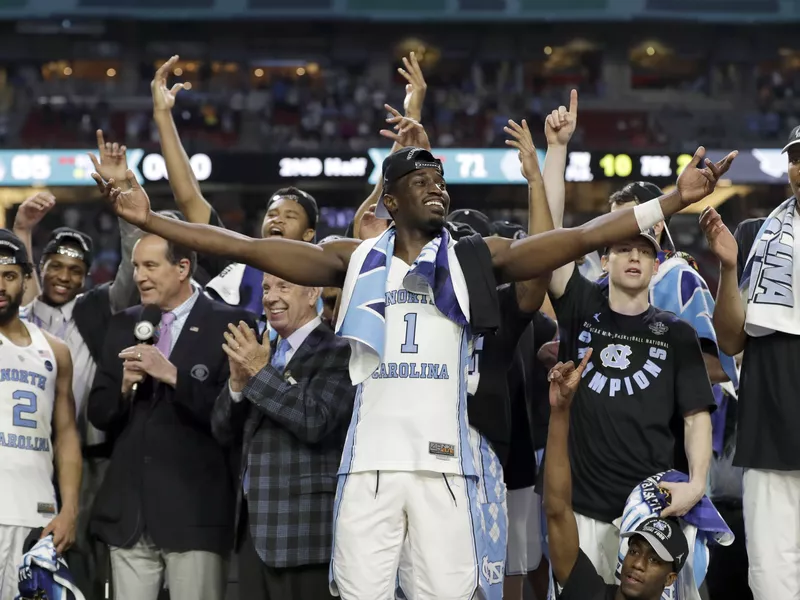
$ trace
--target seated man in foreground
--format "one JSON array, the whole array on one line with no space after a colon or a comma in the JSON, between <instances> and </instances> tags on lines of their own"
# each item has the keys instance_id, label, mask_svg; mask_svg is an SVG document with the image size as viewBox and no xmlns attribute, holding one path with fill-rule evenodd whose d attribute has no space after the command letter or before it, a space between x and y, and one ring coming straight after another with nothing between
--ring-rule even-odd
<instances>
[{"instance_id":1,"label":"seated man in foreground","mask_svg":"<svg viewBox=\"0 0 800 600\"><path fill-rule=\"evenodd\" d=\"M673 584L688 555L688 544L677 520L653 517L642 522L637 529L623 536L630 537L629 548L622 565L620 585L606 584L587 557L580 548L577 524L572 508L572 484L568 448L568 439L571 403L592 352L589 348L577 370L572 362L557 364L549 373L551 414L547 441L544 480L544 504L548 527L550 561L560 600L659 600L666 587Z\"/></svg>"}]
</instances>

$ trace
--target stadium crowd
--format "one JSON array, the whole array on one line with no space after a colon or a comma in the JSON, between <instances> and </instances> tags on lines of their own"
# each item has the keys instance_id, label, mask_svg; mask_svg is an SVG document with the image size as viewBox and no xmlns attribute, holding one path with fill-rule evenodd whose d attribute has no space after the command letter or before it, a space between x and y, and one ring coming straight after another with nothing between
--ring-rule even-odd
<instances>
[{"instance_id":1,"label":"stadium crowd","mask_svg":"<svg viewBox=\"0 0 800 600\"><path fill-rule=\"evenodd\" d=\"M463 598L522 600L526 578L539 600L745 598L789 600L800 596L800 449L797 435L798 321L793 283L795 205L800 183L800 127L791 131L786 147L792 196L765 219L745 221L731 234L713 207L704 210L698 223L721 267L716 302L691 256L676 248L669 230L670 215L709 196L737 156L735 151L714 164L699 147L669 193L646 181L630 183L609 198L609 212L576 228L563 228L567 150L579 122L578 92L552 110L543 103L500 107L479 127L473 88L430 90L413 52L398 70L404 89L379 91L355 80L337 90L346 107L278 83L270 91L274 111L284 104L304 105L299 127L323 133L316 142L375 134L393 143L380 179L343 235L316 239L319 208L310 193L291 186L268 197L259 239L229 231L200 189L179 135L184 116L174 108L184 84L168 82L178 56L161 65L151 82L152 114L136 128L160 143L176 206L152 212L147 192L127 168L126 147L97 130L94 180L118 220L121 261L110 282L86 286L97 240L72 226L55 228L35 258L36 228L58 199L40 192L20 205L11 230L0 230L0 477L5 494L0 495L0 600L67 597L154 600L166 589L173 600L225 599L230 561L235 556L241 597L277 600ZM517 152L528 185L528 224L524 226L452 206L444 169L430 145L497 143L499 137ZM548 147L540 166L528 122L509 119L509 113L540 114ZM215 117L221 129L236 130L235 107ZM427 94L440 95L429 119ZM457 131L481 132L473 141L458 137ZM385 102L402 97L402 113Z\"/></svg>"}]
</instances>

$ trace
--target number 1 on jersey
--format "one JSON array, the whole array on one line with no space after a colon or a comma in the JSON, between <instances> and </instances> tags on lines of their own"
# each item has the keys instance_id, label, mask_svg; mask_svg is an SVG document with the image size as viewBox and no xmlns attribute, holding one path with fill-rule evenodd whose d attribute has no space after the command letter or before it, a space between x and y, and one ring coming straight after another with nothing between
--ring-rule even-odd
<instances>
[{"instance_id":1,"label":"number 1 on jersey","mask_svg":"<svg viewBox=\"0 0 800 600\"><path fill-rule=\"evenodd\" d=\"M23 418L22 414L34 414L37 410L37 399L36 395L30 392L22 390L17 390L12 395L12 400L21 400L28 401L17 404L13 407L13 417L12 422L14 426L18 427L33 428L37 428L37 423L35 420Z\"/></svg>"},{"instance_id":2,"label":"number 1 on jersey","mask_svg":"<svg viewBox=\"0 0 800 600\"><path fill-rule=\"evenodd\" d=\"M401 353L418 353L418 346L415 342L415 336L417 317L417 313L408 313L403 317L406 324L406 330L405 341L401 346Z\"/></svg>"}]
</instances>

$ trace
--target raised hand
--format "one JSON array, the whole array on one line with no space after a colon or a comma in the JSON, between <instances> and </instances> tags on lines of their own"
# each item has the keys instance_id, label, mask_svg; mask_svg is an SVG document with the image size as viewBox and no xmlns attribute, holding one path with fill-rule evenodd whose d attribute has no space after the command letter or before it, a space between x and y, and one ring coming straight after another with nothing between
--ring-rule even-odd
<instances>
[{"instance_id":1,"label":"raised hand","mask_svg":"<svg viewBox=\"0 0 800 600\"><path fill-rule=\"evenodd\" d=\"M549 393L550 406L554 409L564 409L568 408L580 383L582 375L592 354L592 349L588 348L586 353L583 359L576 369L572 360L565 364L560 362L555 365L550 371L548 375L548 381L550 382Z\"/></svg>"},{"instance_id":2,"label":"raised hand","mask_svg":"<svg viewBox=\"0 0 800 600\"><path fill-rule=\"evenodd\" d=\"M570 95L569 110L564 105L553 111L545 118L545 135L549 146L566 146L574 133L577 124L578 104L578 95L577 90L573 89Z\"/></svg>"},{"instance_id":3,"label":"raised hand","mask_svg":"<svg viewBox=\"0 0 800 600\"><path fill-rule=\"evenodd\" d=\"M125 192L118 185L116 180L112 179L107 182L97 173L93 173L92 176L105 200L110 203L112 209L118 216L132 224L140 227L146 223L150 213L150 202L148 196L136 179L132 171L127 170L124 178L128 188Z\"/></svg>"},{"instance_id":4,"label":"raised hand","mask_svg":"<svg viewBox=\"0 0 800 600\"><path fill-rule=\"evenodd\" d=\"M380 130L379 134L399 144L404 147L410 146L423 148L430 151L431 147L427 134L424 128L418 121L402 115L395 109L389 105L385 104L385 109L393 115L385 120L392 125L394 130Z\"/></svg>"},{"instance_id":5,"label":"raised hand","mask_svg":"<svg viewBox=\"0 0 800 600\"><path fill-rule=\"evenodd\" d=\"M167 83L168 77L173 67L180 57L178 55L174 55L161 66L156 72L151 84L151 91L153 99L153 104L154 112L169 111L174 107L176 97L179 91L184 88L184 84L180 83L176 83L170 88L167 87Z\"/></svg>"},{"instance_id":6,"label":"raised hand","mask_svg":"<svg viewBox=\"0 0 800 600\"><path fill-rule=\"evenodd\" d=\"M56 198L48 192L39 192L25 199L17 211L13 226L13 229L17 231L31 231L55 205Z\"/></svg>"},{"instance_id":7,"label":"raised hand","mask_svg":"<svg viewBox=\"0 0 800 600\"><path fill-rule=\"evenodd\" d=\"M113 179L122 183L127 187L127 182L125 181L127 166L126 153L127 149L125 145L120 145L116 143L105 142L102 130L98 129L96 133L97 138L98 150L100 158L99 161L93 153L88 154L93 163L96 172L106 181Z\"/></svg>"},{"instance_id":8,"label":"raised hand","mask_svg":"<svg viewBox=\"0 0 800 600\"><path fill-rule=\"evenodd\" d=\"M707 207L700 216L700 226L704 233L710 249L719 260L723 267L730 269L736 268L737 264L738 250L738 245L734 237L722 220L720 216L713 207Z\"/></svg>"},{"instance_id":9,"label":"raised hand","mask_svg":"<svg viewBox=\"0 0 800 600\"><path fill-rule=\"evenodd\" d=\"M427 87L421 68L414 52L412 50L408 58L403 57L403 61L405 68L398 68L398 71L408 82L405 88L406 94L403 104L405 115L417 121L421 122L422 108L426 93Z\"/></svg>"},{"instance_id":10,"label":"raised hand","mask_svg":"<svg viewBox=\"0 0 800 600\"><path fill-rule=\"evenodd\" d=\"M515 139L504 141L508 145L518 149L522 175L530 182L535 178L541 177L541 173L536 149L533 143L532 137L526 121L523 118L521 126L512 120L508 121L509 125L504 127L504 131Z\"/></svg>"},{"instance_id":11,"label":"raised hand","mask_svg":"<svg viewBox=\"0 0 800 600\"><path fill-rule=\"evenodd\" d=\"M719 161L715 163L705 157L705 148L700 146L677 180L677 189L680 195L682 205L688 206L701 200L713 192L719 179L727 172L739 151L733 151ZM701 163L706 166L699 169Z\"/></svg>"}]
</instances>

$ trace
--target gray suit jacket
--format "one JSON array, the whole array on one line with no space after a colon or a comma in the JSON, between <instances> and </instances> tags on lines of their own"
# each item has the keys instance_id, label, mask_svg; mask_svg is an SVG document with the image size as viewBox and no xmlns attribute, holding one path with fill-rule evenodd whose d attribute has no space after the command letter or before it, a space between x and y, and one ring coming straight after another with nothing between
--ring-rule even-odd
<instances>
[{"instance_id":1,"label":"gray suit jacket","mask_svg":"<svg viewBox=\"0 0 800 600\"><path fill-rule=\"evenodd\" d=\"M250 533L259 556L266 565L277 568L325 563L331 560L333 505L337 482L337 472L352 411L355 389L351 384L348 370L350 354L349 342L335 335L327 325L322 324L311 332L292 357L282 374L269 364L247 383L241 403L233 403L227 385L217 399L212 415L212 431L221 443L236 446L240 439L242 444L242 462L239 469L236 524L238 532L244 467L249 463L249 486L246 499Z\"/></svg>"}]
</instances>

